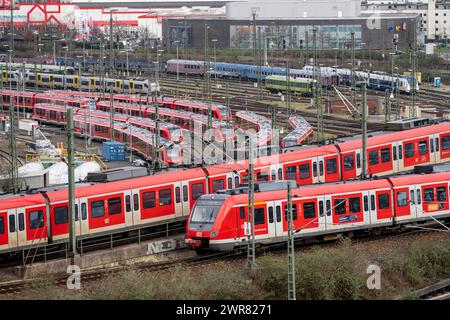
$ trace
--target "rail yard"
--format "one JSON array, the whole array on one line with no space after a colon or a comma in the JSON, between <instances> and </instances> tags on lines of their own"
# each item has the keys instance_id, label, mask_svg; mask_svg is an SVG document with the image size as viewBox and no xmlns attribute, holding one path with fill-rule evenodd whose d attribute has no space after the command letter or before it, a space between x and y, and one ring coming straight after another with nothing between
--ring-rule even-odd
<instances>
[{"instance_id":1,"label":"rail yard","mask_svg":"<svg viewBox=\"0 0 450 320\"><path fill-rule=\"evenodd\" d=\"M136 23L127 25L134 14L100 1L110 18L98 22L93 16L78 26L36 27L32 41L23 25L14 21L14 8L24 10L26 3L8 3L8 18L0 23L0 300L58 299L165 300L258 300L254 314L272 316L280 310L268 300L450 300L450 85L443 73L430 78L432 66L425 63L444 64L446 55L434 52L431 38L421 39L420 17L407 13L381 18L382 29L363 28L365 14L360 14L360 0L318 1L305 8L303 20L291 17L289 5L306 6L300 1L282 2L277 9L264 0L211 2L207 12L195 2L169 8L162 3L142 14L157 25L155 38ZM211 309L176 303L172 313L207 317ZM236 308L221 303L222 314L246 315L245 303ZM246 19L240 17L240 10L254 4ZM340 13L334 11L352 7L357 11ZM85 12L98 10L88 3ZM341 18L355 24L340 25ZM310 22L320 18L325 25ZM197 13L179 18L190 10Z\"/></svg>"}]
</instances>

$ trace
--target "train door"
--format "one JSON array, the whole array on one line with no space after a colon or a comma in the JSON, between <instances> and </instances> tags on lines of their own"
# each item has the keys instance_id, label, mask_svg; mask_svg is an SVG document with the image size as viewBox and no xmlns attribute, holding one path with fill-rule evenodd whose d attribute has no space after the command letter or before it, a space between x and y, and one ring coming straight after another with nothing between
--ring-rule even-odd
<instances>
[{"instance_id":1,"label":"train door","mask_svg":"<svg viewBox=\"0 0 450 320\"><path fill-rule=\"evenodd\" d=\"M369 204L370 197L369 192L364 192L362 193L363 199L363 220L365 225L370 225L372 222L371 217L370 202Z\"/></svg>"},{"instance_id":2,"label":"train door","mask_svg":"<svg viewBox=\"0 0 450 320\"><path fill-rule=\"evenodd\" d=\"M430 163L436 164L434 163L440 163L439 141L439 134L434 134L430 136Z\"/></svg>"},{"instance_id":3,"label":"train door","mask_svg":"<svg viewBox=\"0 0 450 320\"><path fill-rule=\"evenodd\" d=\"M325 226L325 230L332 230L334 229L333 222L333 211L331 195L324 195L322 199L324 202L324 213L323 218L321 221L319 218L319 223L322 222Z\"/></svg>"},{"instance_id":4,"label":"train door","mask_svg":"<svg viewBox=\"0 0 450 320\"><path fill-rule=\"evenodd\" d=\"M129 86L130 94L134 94L135 93L134 86L134 81L132 80L129 81Z\"/></svg>"},{"instance_id":5,"label":"train door","mask_svg":"<svg viewBox=\"0 0 450 320\"><path fill-rule=\"evenodd\" d=\"M189 183L186 181L182 181L181 184L181 192L182 208L183 216L185 216L189 215L191 207L190 205L189 198Z\"/></svg>"},{"instance_id":6,"label":"train door","mask_svg":"<svg viewBox=\"0 0 450 320\"><path fill-rule=\"evenodd\" d=\"M25 217L25 209L21 208L18 208L15 213L17 218L17 244L18 246L22 246L26 245L27 241L26 229L25 222L26 224Z\"/></svg>"},{"instance_id":7,"label":"train door","mask_svg":"<svg viewBox=\"0 0 450 320\"><path fill-rule=\"evenodd\" d=\"M2 81L5 82L7 81L7 72L8 71L4 70L2 72Z\"/></svg>"},{"instance_id":8,"label":"train door","mask_svg":"<svg viewBox=\"0 0 450 320\"><path fill-rule=\"evenodd\" d=\"M124 192L125 206L125 225L126 227L133 226L133 219L132 200L132 191L128 190Z\"/></svg>"},{"instance_id":9,"label":"train door","mask_svg":"<svg viewBox=\"0 0 450 320\"><path fill-rule=\"evenodd\" d=\"M273 181L282 180L282 165L278 163L276 164L272 164L270 167L270 180ZM281 175L281 176L278 174L280 171Z\"/></svg>"},{"instance_id":10,"label":"train door","mask_svg":"<svg viewBox=\"0 0 450 320\"><path fill-rule=\"evenodd\" d=\"M182 183L178 182L177 181L174 185L175 197L175 217L182 217L183 215L183 208L182 189Z\"/></svg>"},{"instance_id":11,"label":"train door","mask_svg":"<svg viewBox=\"0 0 450 320\"><path fill-rule=\"evenodd\" d=\"M348 180L356 177L355 153L355 152L351 152L347 153L341 154L341 165L342 179L344 180Z\"/></svg>"},{"instance_id":12,"label":"train door","mask_svg":"<svg viewBox=\"0 0 450 320\"><path fill-rule=\"evenodd\" d=\"M274 238L283 236L283 229L282 212L281 210L282 206L281 201L274 201L272 202L268 202L267 219L268 233L268 237L270 238Z\"/></svg>"},{"instance_id":13,"label":"train door","mask_svg":"<svg viewBox=\"0 0 450 320\"><path fill-rule=\"evenodd\" d=\"M317 158L313 160L313 183L325 182L326 181L325 177L324 166L324 157L320 156L322 157L317 157Z\"/></svg>"},{"instance_id":14,"label":"train door","mask_svg":"<svg viewBox=\"0 0 450 320\"><path fill-rule=\"evenodd\" d=\"M327 226L327 217L326 212L327 214L326 205L326 200L324 196L319 196L317 197L318 205L318 226L319 230L324 231L326 230Z\"/></svg>"},{"instance_id":15,"label":"train door","mask_svg":"<svg viewBox=\"0 0 450 320\"><path fill-rule=\"evenodd\" d=\"M119 80L115 80L115 91L117 92L121 92L122 88L121 87L121 81Z\"/></svg>"},{"instance_id":16,"label":"train door","mask_svg":"<svg viewBox=\"0 0 450 320\"><path fill-rule=\"evenodd\" d=\"M133 220L133 224L135 225L139 225L141 220L140 219L141 216L140 207L141 209L140 205L139 190L132 189L132 204Z\"/></svg>"},{"instance_id":17,"label":"train door","mask_svg":"<svg viewBox=\"0 0 450 320\"><path fill-rule=\"evenodd\" d=\"M361 175L362 171L362 153L361 149L357 149L355 153L355 159L354 163L355 167L355 171L356 177L359 177ZM367 162L368 156L366 156L366 160L367 164L366 163L366 168L368 168L368 160Z\"/></svg>"},{"instance_id":18,"label":"train door","mask_svg":"<svg viewBox=\"0 0 450 320\"><path fill-rule=\"evenodd\" d=\"M372 224L376 224L378 220L377 217L376 198L376 192L372 190L370 190L367 192L368 198L368 203L370 215L370 223Z\"/></svg>"},{"instance_id":19,"label":"train door","mask_svg":"<svg viewBox=\"0 0 450 320\"><path fill-rule=\"evenodd\" d=\"M42 83L42 75L38 73L37 76L37 81L36 81L38 86L42 84L41 81Z\"/></svg>"},{"instance_id":20,"label":"train door","mask_svg":"<svg viewBox=\"0 0 450 320\"><path fill-rule=\"evenodd\" d=\"M78 205L79 211L79 215L77 223L77 230L76 234L79 235L84 235L89 233L88 212L88 207L87 200L86 198L76 199L76 204Z\"/></svg>"},{"instance_id":21,"label":"train door","mask_svg":"<svg viewBox=\"0 0 450 320\"><path fill-rule=\"evenodd\" d=\"M4 212L0 212L0 246L8 245L9 248L17 246L17 225L16 220L15 209Z\"/></svg>"},{"instance_id":22,"label":"train door","mask_svg":"<svg viewBox=\"0 0 450 320\"><path fill-rule=\"evenodd\" d=\"M393 165L392 167L393 173L398 173L401 169L400 164L401 160L399 154L399 146L398 142L393 142L392 145L392 161Z\"/></svg>"},{"instance_id":23,"label":"train door","mask_svg":"<svg viewBox=\"0 0 450 320\"><path fill-rule=\"evenodd\" d=\"M89 81L89 90L96 90L95 78L90 78Z\"/></svg>"}]
</instances>

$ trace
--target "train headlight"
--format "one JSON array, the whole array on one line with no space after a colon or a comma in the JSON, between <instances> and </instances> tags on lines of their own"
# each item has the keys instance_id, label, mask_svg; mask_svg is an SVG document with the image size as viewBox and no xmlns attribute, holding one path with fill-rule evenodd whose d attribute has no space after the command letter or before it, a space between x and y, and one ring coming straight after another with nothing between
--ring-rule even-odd
<instances>
[{"instance_id":1,"label":"train headlight","mask_svg":"<svg viewBox=\"0 0 450 320\"><path fill-rule=\"evenodd\" d=\"M213 238L217 236L217 232L211 232L210 237Z\"/></svg>"}]
</instances>

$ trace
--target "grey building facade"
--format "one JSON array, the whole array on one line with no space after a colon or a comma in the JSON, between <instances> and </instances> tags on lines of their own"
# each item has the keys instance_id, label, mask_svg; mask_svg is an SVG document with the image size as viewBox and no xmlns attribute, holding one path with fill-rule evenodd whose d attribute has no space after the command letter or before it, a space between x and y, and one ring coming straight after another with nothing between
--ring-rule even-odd
<instances>
[{"instance_id":1,"label":"grey building facade","mask_svg":"<svg viewBox=\"0 0 450 320\"><path fill-rule=\"evenodd\" d=\"M318 18L296 19L278 19L256 20L257 47L260 42L266 41L267 47L279 49L284 48L313 48L313 30L316 29L317 48L321 49L348 48L351 44L351 33L354 33L356 48L388 50L394 48L393 38L398 38L398 48L409 48L413 43L415 33L413 29L419 26L420 17L416 15L403 15L387 16L362 16L351 18ZM215 44L217 48L229 48L244 49L253 48L254 43L253 34L253 23L251 19L242 20L228 19L224 17L205 19L164 19L162 23L162 35L164 44L175 47L177 43L185 47L198 48L204 48L205 42L206 29L209 40L216 39Z\"/></svg>"}]
</instances>

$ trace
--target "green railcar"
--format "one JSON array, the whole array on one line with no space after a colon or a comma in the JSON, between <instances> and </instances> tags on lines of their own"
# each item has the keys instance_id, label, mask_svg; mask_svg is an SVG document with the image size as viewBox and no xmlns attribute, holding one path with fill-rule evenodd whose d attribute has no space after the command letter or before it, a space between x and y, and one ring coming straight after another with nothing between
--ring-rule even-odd
<instances>
[{"instance_id":1,"label":"green railcar","mask_svg":"<svg viewBox=\"0 0 450 320\"><path fill-rule=\"evenodd\" d=\"M299 78L295 79L291 77L288 85L287 77L283 76L278 76L273 75L265 77L264 87L268 90L274 93L283 92L287 92L289 87L291 93L295 93L303 95L312 95L313 91L313 86L314 80L310 79Z\"/></svg>"}]
</instances>

